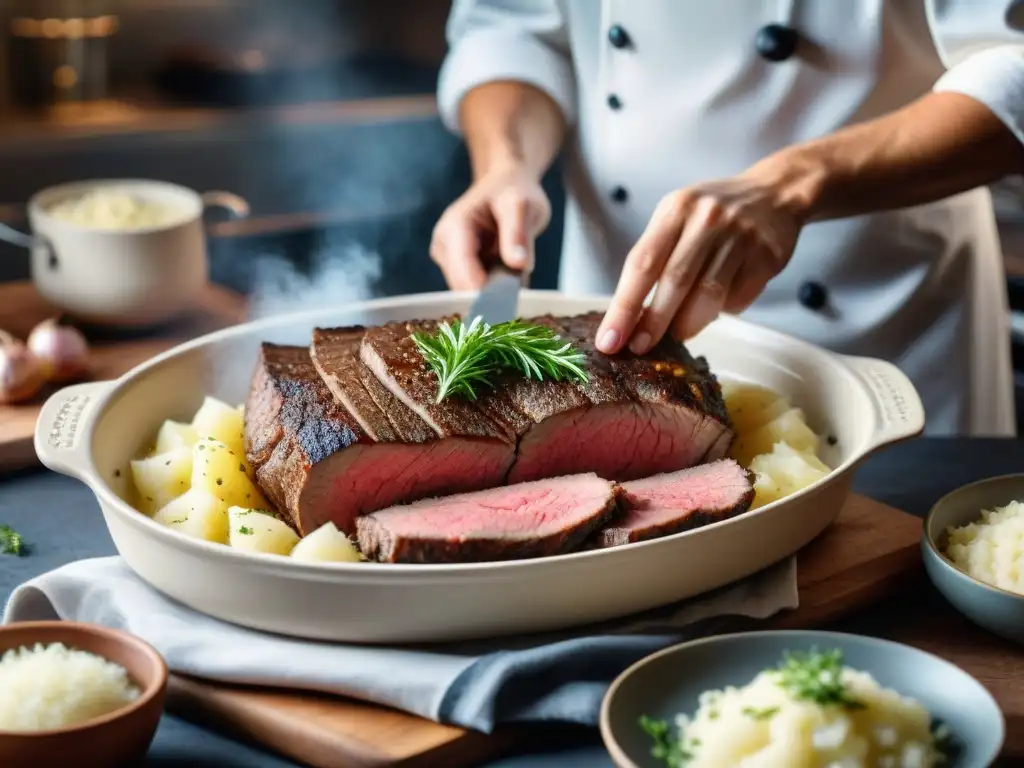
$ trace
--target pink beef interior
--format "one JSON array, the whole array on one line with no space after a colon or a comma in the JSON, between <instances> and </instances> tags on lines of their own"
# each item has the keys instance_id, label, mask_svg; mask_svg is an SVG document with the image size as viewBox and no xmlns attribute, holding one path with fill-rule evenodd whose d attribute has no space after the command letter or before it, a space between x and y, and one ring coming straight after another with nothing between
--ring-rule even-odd
<instances>
[{"instance_id":1,"label":"pink beef interior","mask_svg":"<svg viewBox=\"0 0 1024 768\"><path fill-rule=\"evenodd\" d=\"M691 466L701 461L720 458L729 442L720 438L732 435L720 422L689 408L669 404L630 402L580 408L550 417L531 428L521 440L518 457L508 479L511 484L584 471L594 472L602 477L621 482Z\"/></svg>"},{"instance_id":2,"label":"pink beef interior","mask_svg":"<svg viewBox=\"0 0 1024 768\"><path fill-rule=\"evenodd\" d=\"M720 513L723 518L734 512L737 507L749 506L752 489L749 477L739 464L729 458L701 465L679 471L628 482L623 485L629 512L614 526L621 529L637 530L654 529L667 524L672 524L687 516L702 513L714 516Z\"/></svg>"},{"instance_id":3,"label":"pink beef interior","mask_svg":"<svg viewBox=\"0 0 1024 768\"><path fill-rule=\"evenodd\" d=\"M372 516L395 535L462 541L477 539L532 539L561 534L563 530L591 518L606 505L612 490L611 484L594 474L585 474L534 483L527 483L437 499L428 499L408 505L374 512Z\"/></svg>"},{"instance_id":4,"label":"pink beef interior","mask_svg":"<svg viewBox=\"0 0 1024 768\"><path fill-rule=\"evenodd\" d=\"M383 443L370 446L356 446L333 454L312 468L303 490L299 507L302 511L301 528L307 534L329 520L346 533L354 533L356 516L425 497L439 496L477 489L481 484L500 485L514 457L512 446L494 441L465 438L450 438L423 444Z\"/></svg>"}]
</instances>

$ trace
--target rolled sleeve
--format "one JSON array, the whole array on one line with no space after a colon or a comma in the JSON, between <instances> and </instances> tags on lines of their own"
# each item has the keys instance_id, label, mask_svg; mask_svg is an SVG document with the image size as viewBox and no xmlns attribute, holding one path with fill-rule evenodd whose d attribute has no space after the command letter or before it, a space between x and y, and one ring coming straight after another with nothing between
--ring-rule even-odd
<instances>
[{"instance_id":1,"label":"rolled sleeve","mask_svg":"<svg viewBox=\"0 0 1024 768\"><path fill-rule=\"evenodd\" d=\"M438 104L441 118L450 130L460 133L459 110L462 100L469 91L482 84L503 80L527 83L545 92L560 108L567 123L574 124L576 117L576 83L569 52L565 24L555 0L527 0L515 3L480 0L456 0L448 22L449 50L441 69L438 87Z\"/></svg>"},{"instance_id":2,"label":"rolled sleeve","mask_svg":"<svg viewBox=\"0 0 1024 768\"><path fill-rule=\"evenodd\" d=\"M976 0L965 2L933 0L929 4L929 19L936 47L947 70L934 86L934 91L962 93L986 105L1020 141L1024 144L1024 34L1021 30L1024 19L1024 4L1017 2Z\"/></svg>"}]
</instances>

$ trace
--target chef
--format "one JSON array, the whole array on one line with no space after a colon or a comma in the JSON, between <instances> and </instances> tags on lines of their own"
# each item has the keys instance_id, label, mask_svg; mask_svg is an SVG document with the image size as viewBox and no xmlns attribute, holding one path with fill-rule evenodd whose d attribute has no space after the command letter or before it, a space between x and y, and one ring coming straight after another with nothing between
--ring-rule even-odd
<instances>
[{"instance_id":1,"label":"chef","mask_svg":"<svg viewBox=\"0 0 1024 768\"><path fill-rule=\"evenodd\" d=\"M1024 171L1024 3L997 0L455 0L448 23L449 52L439 80L439 104L445 124L465 136L475 182L437 221L430 252L453 290L479 288L486 273L479 257L492 249L511 267L530 267L535 236L547 225L551 210L539 181L558 153L564 151L567 195L560 286L565 293L614 295L596 342L608 354L627 348L642 353L666 333L688 339L724 310L837 351L890 359L912 378L925 403L930 434L1011 435L1015 430L1007 303L1000 247L987 183Z\"/></svg>"}]
</instances>

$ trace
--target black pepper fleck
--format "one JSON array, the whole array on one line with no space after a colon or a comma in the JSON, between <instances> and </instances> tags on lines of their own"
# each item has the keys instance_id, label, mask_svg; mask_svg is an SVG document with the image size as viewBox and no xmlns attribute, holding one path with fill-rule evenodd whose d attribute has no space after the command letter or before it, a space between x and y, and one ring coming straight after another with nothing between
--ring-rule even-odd
<instances>
[{"instance_id":1,"label":"black pepper fleck","mask_svg":"<svg viewBox=\"0 0 1024 768\"><path fill-rule=\"evenodd\" d=\"M121 476L121 472L119 469L115 469L113 474L115 478L116 477L120 477Z\"/></svg>"},{"instance_id":2,"label":"black pepper fleck","mask_svg":"<svg viewBox=\"0 0 1024 768\"><path fill-rule=\"evenodd\" d=\"M219 486L223 484L223 480L221 478L217 478L216 480L216 484Z\"/></svg>"},{"instance_id":3,"label":"black pepper fleck","mask_svg":"<svg viewBox=\"0 0 1024 768\"><path fill-rule=\"evenodd\" d=\"M837 444L838 443L838 439L834 436L830 434L827 438L827 441L828 445L833 446Z\"/></svg>"}]
</instances>

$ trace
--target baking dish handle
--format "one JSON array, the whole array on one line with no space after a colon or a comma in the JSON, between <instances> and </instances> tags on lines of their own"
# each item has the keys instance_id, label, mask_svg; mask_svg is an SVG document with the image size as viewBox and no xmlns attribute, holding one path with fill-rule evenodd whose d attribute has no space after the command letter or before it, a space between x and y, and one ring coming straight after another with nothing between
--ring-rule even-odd
<instances>
[{"instance_id":1,"label":"baking dish handle","mask_svg":"<svg viewBox=\"0 0 1024 768\"><path fill-rule=\"evenodd\" d=\"M872 449L898 442L921 434L925 425L926 415L920 397L911 381L898 367L886 361L863 357L844 356L845 360L857 377L864 383L871 394L875 407L875 421L871 444Z\"/></svg>"},{"instance_id":2,"label":"baking dish handle","mask_svg":"<svg viewBox=\"0 0 1024 768\"><path fill-rule=\"evenodd\" d=\"M89 445L82 438L88 415L100 400L113 382L109 381L97 381L66 386L55 393L43 404L36 425L34 439L34 447L41 462L50 469L82 480L90 471Z\"/></svg>"}]
</instances>

